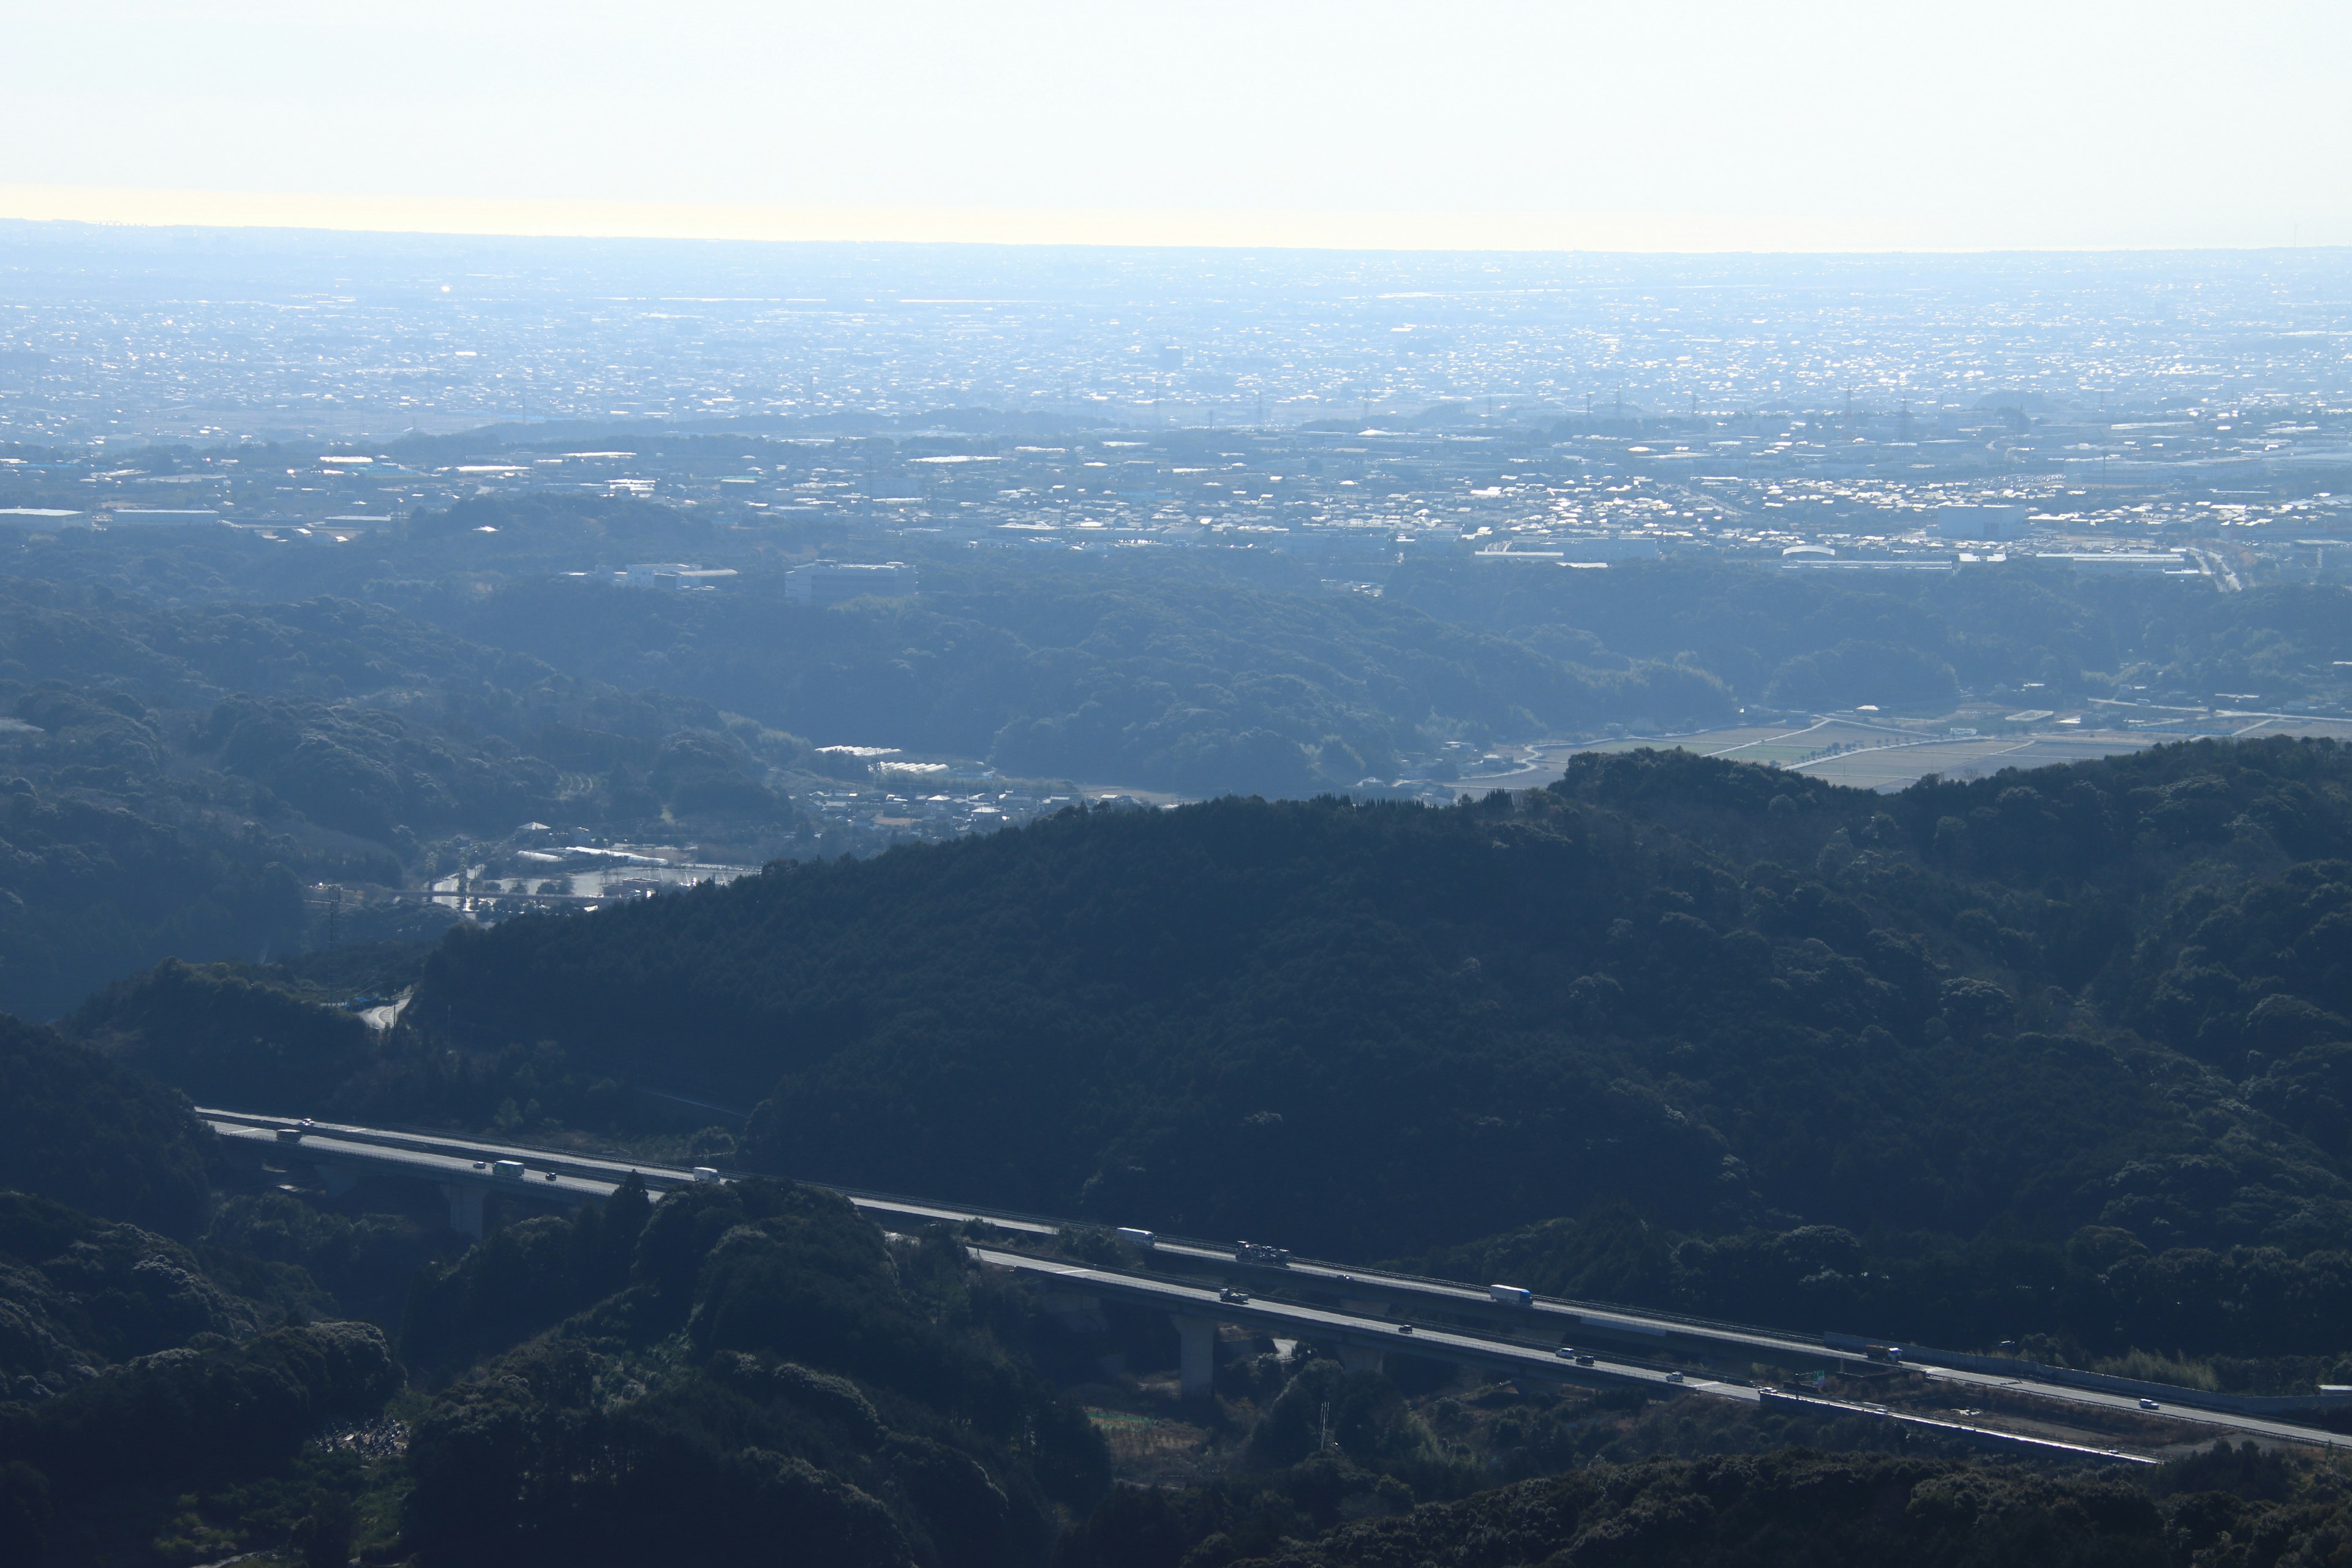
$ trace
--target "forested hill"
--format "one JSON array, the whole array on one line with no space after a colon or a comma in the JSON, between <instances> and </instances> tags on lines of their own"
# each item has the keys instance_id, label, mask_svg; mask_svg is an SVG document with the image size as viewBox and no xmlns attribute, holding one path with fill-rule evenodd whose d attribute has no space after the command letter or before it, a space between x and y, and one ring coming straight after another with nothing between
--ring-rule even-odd
<instances>
[{"instance_id":1,"label":"forested hill","mask_svg":"<svg viewBox=\"0 0 2352 1568\"><path fill-rule=\"evenodd\" d=\"M301 894L306 883L399 886L454 862L453 836L502 838L526 820L576 824L582 832L692 836L748 857L810 836L811 822L789 796L828 763L802 742L676 695L605 689L354 600L328 597L270 605L158 605L99 587L70 591L0 575L0 1009L56 1017L95 989L169 955L197 962L299 951L327 936ZM436 930L439 922L378 900L372 935Z\"/></svg>"},{"instance_id":2,"label":"forested hill","mask_svg":"<svg viewBox=\"0 0 2352 1568\"><path fill-rule=\"evenodd\" d=\"M541 746L514 698L560 672L587 689L652 690L746 720L813 740L977 759L1013 775L1065 777L1181 792L1304 795L1441 765L1452 742L1487 745L1623 726L1638 734L1729 721L1740 709L1820 711L1866 703L1925 715L1948 712L1965 698L2047 709L2116 696L2190 704L2231 692L2329 712L2352 702L2352 591L2332 584L2276 584L2223 595L2202 579L2073 573L2027 562L1957 573L1799 572L1708 558L1620 563L1604 571L1520 570L1464 554L1364 566L1379 583L1326 581L1327 563L1267 549L980 549L912 533L823 531L799 522L724 526L712 513L626 498L474 497L340 543L227 529L31 532L0 524L0 617L12 634L0 681L105 680L153 706L177 706L168 689L222 685L320 705L428 684L444 695L402 712L462 742L484 727L565 773L602 771ZM818 608L793 602L787 574L812 558L906 561L919 569L919 594ZM738 572L709 594L616 589L614 567L671 559ZM427 833L412 805L388 818Z\"/></svg>"},{"instance_id":3,"label":"forested hill","mask_svg":"<svg viewBox=\"0 0 2352 1568\"><path fill-rule=\"evenodd\" d=\"M2095 1225L2148 1249L2271 1243L2296 1258L2340 1246L2352 1213L2347 921L2352 914L2352 753L2328 742L2168 746L2129 758L1877 795L1673 752L1586 756L1554 787L1447 810L1228 799L1169 813L1073 812L1022 831L865 862L782 866L734 887L578 919L532 918L446 941L410 1015L476 1048L551 1040L573 1070L715 1096L758 1097L753 1157L781 1172L1214 1235L1262 1235L1347 1256L1392 1255L1622 1200L1655 1223L1709 1232L1825 1224L1864 1234L2061 1240Z\"/></svg>"},{"instance_id":4,"label":"forested hill","mask_svg":"<svg viewBox=\"0 0 2352 1568\"><path fill-rule=\"evenodd\" d=\"M499 1121L529 1137L580 1137L626 1100L614 1081L763 1095L748 1157L779 1169L1362 1255L1432 1249L1433 1269L1782 1323L1979 1345L2013 1336L2036 1353L2273 1393L2351 1377L2346 922L2352 915L2352 753L2326 742L2169 747L2102 763L1875 796L1675 752L1587 757L1557 786L1448 810L1228 799L1175 812L1087 811L940 847L775 869L729 889L451 934L389 1039L286 992L272 972L167 967L96 998L73 1021L88 1046L34 1026L0 1026L0 1266L1 1479L0 1561L188 1563L282 1549L309 1562L602 1563L747 1558L790 1540L828 1563L1291 1563L1654 1555L1731 1563L1759 1529L1806 1553L1992 1562L2324 1562L2344 1537L2336 1470L2216 1448L2129 1487L1903 1455L1698 1457L1728 1447L1888 1444L1885 1423L1809 1425L1732 1405L1645 1416L1617 1403L1488 1390L1408 1405L1427 1363L1352 1373L1328 1357L1233 1356L1216 1380L1237 1469L1192 1490L1109 1488L1113 1453L1087 1408L1129 1384L1028 1291L969 1265L949 1233L889 1238L832 1194L758 1178L519 1218L455 1257L412 1217L258 1189L207 1192L207 1141L156 1075L409 1120Z\"/></svg>"},{"instance_id":5,"label":"forested hill","mask_svg":"<svg viewBox=\"0 0 2352 1568\"><path fill-rule=\"evenodd\" d=\"M298 1193L302 1169L263 1173L225 1159L171 1090L37 1026L0 1016L0 1561L11 1568L160 1567L249 1559L285 1564L748 1562L789 1542L827 1568L1004 1568L1044 1563L1061 1510L1085 1511L1108 1485L1108 1455L1079 1405L1057 1394L1026 1352L1053 1333L1018 1287L969 1277L944 1236L898 1247L839 1197L754 1180L652 1200L639 1183L568 1215L515 1215L474 1249L404 1214Z\"/></svg>"}]
</instances>

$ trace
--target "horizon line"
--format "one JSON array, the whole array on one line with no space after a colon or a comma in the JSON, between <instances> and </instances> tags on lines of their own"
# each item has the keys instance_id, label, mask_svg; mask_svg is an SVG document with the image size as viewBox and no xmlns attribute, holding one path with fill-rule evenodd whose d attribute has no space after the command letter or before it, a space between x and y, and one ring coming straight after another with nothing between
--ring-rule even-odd
<instances>
[{"instance_id":1,"label":"horizon line","mask_svg":"<svg viewBox=\"0 0 2352 1568\"><path fill-rule=\"evenodd\" d=\"M2138 241L1965 243L1917 222L1782 214L1195 208L835 207L530 198L427 197L92 186L0 184L0 221L148 229L207 228L520 239L660 240L710 243L935 245L1138 249L1304 250L1342 252L1674 255L1949 255L2223 252L2340 249L2342 246Z\"/></svg>"}]
</instances>

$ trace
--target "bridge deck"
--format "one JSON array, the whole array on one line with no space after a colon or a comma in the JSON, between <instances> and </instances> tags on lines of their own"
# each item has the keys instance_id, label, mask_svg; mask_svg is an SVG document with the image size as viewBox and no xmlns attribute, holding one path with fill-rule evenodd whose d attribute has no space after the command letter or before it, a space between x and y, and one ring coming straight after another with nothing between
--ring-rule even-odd
<instances>
[{"instance_id":1,"label":"bridge deck","mask_svg":"<svg viewBox=\"0 0 2352 1568\"><path fill-rule=\"evenodd\" d=\"M1013 1249L1023 1239L1052 1237L1068 1221L832 1187L877 1221L982 1225L1009 1236L1013 1245L971 1247L976 1259L1082 1290L1188 1316L1259 1327L1270 1334L1464 1362L1507 1376L1756 1400L1751 1384L1685 1373L1682 1381L1669 1381L1673 1355L1753 1360L1795 1371L1859 1363L1862 1356L1820 1339L1656 1312L1540 1298L1525 1306L1498 1302L1482 1287L1298 1258L1278 1265L1240 1261L1230 1247L1171 1237L1138 1252L1133 1268L1095 1268ZM565 1205L603 1199L634 1173L655 1193L695 1184L696 1172L443 1134L313 1122L294 1142L280 1139L289 1119L203 1108L196 1113L221 1137L302 1164L434 1181L451 1193L455 1224L460 1195L494 1193ZM2121 1392L2060 1383L1977 1356L1958 1366L1906 1352L1905 1368L1966 1388L2014 1391L2107 1411L2140 1415L2140 1384ZM2284 1441L2334 1446L2333 1434L2282 1418L2214 1405L2231 1396L2146 1384L2159 1394L2164 1417ZM1246 1305L1220 1301L1217 1289L1181 1278L1207 1274L1250 1289ZM1562 1342L1596 1357L1588 1368L1554 1355ZM499 1160L524 1165L521 1179L495 1173ZM1422 1315L1408 1335L1388 1311Z\"/></svg>"}]
</instances>

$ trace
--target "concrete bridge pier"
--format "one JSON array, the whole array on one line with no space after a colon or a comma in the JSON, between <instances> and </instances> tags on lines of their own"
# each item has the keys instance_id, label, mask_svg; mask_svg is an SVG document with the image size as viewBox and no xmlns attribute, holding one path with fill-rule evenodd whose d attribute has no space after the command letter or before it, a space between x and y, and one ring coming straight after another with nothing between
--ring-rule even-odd
<instances>
[{"instance_id":1,"label":"concrete bridge pier","mask_svg":"<svg viewBox=\"0 0 2352 1568\"><path fill-rule=\"evenodd\" d=\"M449 1205L449 1221L451 1228L457 1233L478 1240L484 1236L484 1203L486 1194L480 1188L445 1183L441 1189Z\"/></svg>"},{"instance_id":2,"label":"concrete bridge pier","mask_svg":"<svg viewBox=\"0 0 2352 1568\"><path fill-rule=\"evenodd\" d=\"M341 1165L320 1163L313 1167L327 1194L331 1197L341 1197L354 1190L358 1183L358 1173Z\"/></svg>"},{"instance_id":3,"label":"concrete bridge pier","mask_svg":"<svg viewBox=\"0 0 2352 1568\"><path fill-rule=\"evenodd\" d=\"M1383 1370L1384 1352L1371 1347L1351 1343L1341 1343L1338 1348L1339 1359L1345 1371L1378 1373Z\"/></svg>"},{"instance_id":4,"label":"concrete bridge pier","mask_svg":"<svg viewBox=\"0 0 2352 1568\"><path fill-rule=\"evenodd\" d=\"M1170 1318L1180 1337L1180 1391L1185 1400L1208 1399L1213 1393L1217 1323L1210 1319L1173 1314Z\"/></svg>"}]
</instances>

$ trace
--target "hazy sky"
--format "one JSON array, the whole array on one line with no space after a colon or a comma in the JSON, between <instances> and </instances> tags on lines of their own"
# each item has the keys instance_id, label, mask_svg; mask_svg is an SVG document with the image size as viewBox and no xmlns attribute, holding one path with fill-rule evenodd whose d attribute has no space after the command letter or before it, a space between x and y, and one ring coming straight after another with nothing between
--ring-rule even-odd
<instances>
[{"instance_id":1,"label":"hazy sky","mask_svg":"<svg viewBox=\"0 0 2352 1568\"><path fill-rule=\"evenodd\" d=\"M1535 246L1696 249L2352 244L2352 4L1877 0L1389 5L1369 0L1196 4L667 3L269 4L205 0L0 0L7 40L0 216L284 222L514 231Z\"/></svg>"}]
</instances>

